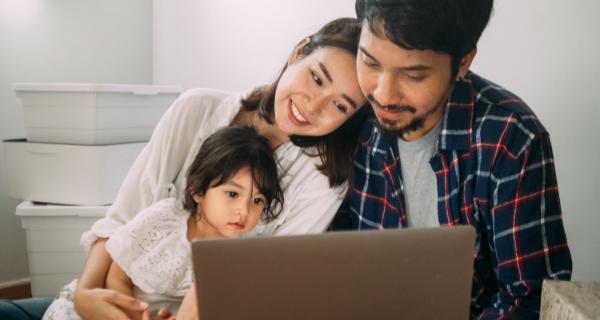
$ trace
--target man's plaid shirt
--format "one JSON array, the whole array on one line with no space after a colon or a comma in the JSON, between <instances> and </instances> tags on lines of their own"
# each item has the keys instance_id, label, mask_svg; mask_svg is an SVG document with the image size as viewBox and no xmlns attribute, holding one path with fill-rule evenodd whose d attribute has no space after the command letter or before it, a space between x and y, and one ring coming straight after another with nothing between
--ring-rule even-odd
<instances>
[{"instance_id":1,"label":"man's plaid shirt","mask_svg":"<svg viewBox=\"0 0 600 320\"><path fill-rule=\"evenodd\" d=\"M437 177L438 215L441 226L472 225L477 231L472 290L471 319L538 319L542 282L545 278L569 280L571 275L572 263L563 225L552 151L548 133L528 106L512 93L470 72L462 81L456 84L447 104L437 148L429 162ZM364 126L360 135L360 145L355 163L355 182L350 198L343 203L331 226L331 230L352 229L362 230L406 227L406 220L400 158L398 151L397 138L382 136L371 118Z\"/></svg>"}]
</instances>

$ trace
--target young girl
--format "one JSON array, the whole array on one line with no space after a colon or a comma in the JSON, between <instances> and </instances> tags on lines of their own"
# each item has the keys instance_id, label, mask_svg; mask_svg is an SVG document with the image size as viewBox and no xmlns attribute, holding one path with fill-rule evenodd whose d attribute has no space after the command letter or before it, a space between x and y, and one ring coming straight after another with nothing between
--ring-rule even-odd
<instances>
[{"instance_id":1,"label":"young girl","mask_svg":"<svg viewBox=\"0 0 600 320\"><path fill-rule=\"evenodd\" d=\"M279 214L283 200L277 174L277 167L268 140L259 135L252 126L242 127L228 127L221 129L205 140L187 174L187 184L184 197L181 201L171 198L161 200L140 212L135 218L116 230L105 245L113 260L104 287L133 297L148 304L149 317L155 319L159 310L164 307L176 315L183 297L193 283L190 240L197 238L236 237L253 229L261 217L268 222ZM46 312L43 319L80 319L73 308L72 299L77 279L64 288ZM133 319L142 319L142 311L123 310Z\"/></svg>"}]
</instances>

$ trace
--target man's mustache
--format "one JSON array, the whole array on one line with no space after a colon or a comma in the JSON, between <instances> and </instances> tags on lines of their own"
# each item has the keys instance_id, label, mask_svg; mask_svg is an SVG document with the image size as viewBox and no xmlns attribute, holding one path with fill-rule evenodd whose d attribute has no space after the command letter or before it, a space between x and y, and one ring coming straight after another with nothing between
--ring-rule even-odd
<instances>
[{"instance_id":1,"label":"man's mustache","mask_svg":"<svg viewBox=\"0 0 600 320\"><path fill-rule=\"evenodd\" d=\"M392 112L407 111L414 114L416 113L416 108L413 107L408 105L391 105L383 106L376 100L372 94L368 94L366 98L372 105L381 108L385 109Z\"/></svg>"}]
</instances>

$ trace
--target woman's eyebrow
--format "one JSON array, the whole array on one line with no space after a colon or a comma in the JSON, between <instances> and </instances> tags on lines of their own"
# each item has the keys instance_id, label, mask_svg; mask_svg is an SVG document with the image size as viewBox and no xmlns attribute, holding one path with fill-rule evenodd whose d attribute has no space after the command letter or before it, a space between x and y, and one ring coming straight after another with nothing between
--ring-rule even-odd
<instances>
[{"instance_id":1,"label":"woman's eyebrow","mask_svg":"<svg viewBox=\"0 0 600 320\"><path fill-rule=\"evenodd\" d=\"M324 74L329 81L329 82L333 83L333 81L326 67L325 66L321 61L317 60L317 62L321 69Z\"/></svg>"},{"instance_id":2,"label":"woman's eyebrow","mask_svg":"<svg viewBox=\"0 0 600 320\"><path fill-rule=\"evenodd\" d=\"M342 94L342 97L346 100L347 100L348 103L351 104L354 109L357 109L357 103L351 98L345 94Z\"/></svg>"}]
</instances>

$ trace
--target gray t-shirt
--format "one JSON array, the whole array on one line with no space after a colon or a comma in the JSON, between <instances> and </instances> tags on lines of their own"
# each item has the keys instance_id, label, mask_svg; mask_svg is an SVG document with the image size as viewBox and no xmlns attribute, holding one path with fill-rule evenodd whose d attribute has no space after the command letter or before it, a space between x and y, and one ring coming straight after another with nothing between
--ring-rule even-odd
<instances>
[{"instance_id":1,"label":"gray t-shirt","mask_svg":"<svg viewBox=\"0 0 600 320\"><path fill-rule=\"evenodd\" d=\"M422 228L439 227L438 211L437 204L437 183L435 174L430 165L429 161L435 151L437 141L441 130L442 119L426 135L417 140L408 142L398 137L399 156L401 160L401 169L406 212L407 224L409 228Z\"/></svg>"}]
</instances>

